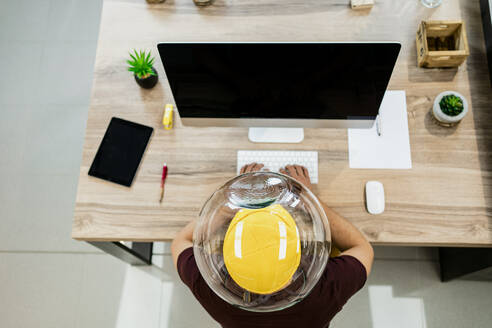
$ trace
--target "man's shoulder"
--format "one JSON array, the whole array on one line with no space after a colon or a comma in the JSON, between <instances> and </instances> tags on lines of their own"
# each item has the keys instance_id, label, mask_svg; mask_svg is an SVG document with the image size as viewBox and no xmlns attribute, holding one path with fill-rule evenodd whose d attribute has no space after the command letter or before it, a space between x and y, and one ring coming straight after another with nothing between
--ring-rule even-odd
<instances>
[{"instance_id":1,"label":"man's shoulder","mask_svg":"<svg viewBox=\"0 0 492 328\"><path fill-rule=\"evenodd\" d=\"M192 288L195 281L200 278L200 273L197 265L195 259L193 251L193 246L185 249L178 255L177 264L177 268L178 274L183 282L191 288Z\"/></svg>"},{"instance_id":2,"label":"man's shoulder","mask_svg":"<svg viewBox=\"0 0 492 328\"><path fill-rule=\"evenodd\" d=\"M347 274L350 272L355 275L356 275L360 278L365 282L367 278L367 274L364 265L356 258L350 255L340 255L342 256L334 257L329 259L325 270L325 274L339 276L337 275Z\"/></svg>"},{"instance_id":3,"label":"man's shoulder","mask_svg":"<svg viewBox=\"0 0 492 328\"><path fill-rule=\"evenodd\" d=\"M354 294L363 287L367 279L367 274L364 265L356 258L350 255L343 255L334 258L330 258L323 274L324 286L330 289L335 288L342 294L342 298L346 298L347 300Z\"/></svg>"},{"instance_id":4,"label":"man's shoulder","mask_svg":"<svg viewBox=\"0 0 492 328\"><path fill-rule=\"evenodd\" d=\"M363 269L365 274L365 269L362 263L355 257L351 255L340 255L340 256L329 258L327 265L336 266L342 266L351 267L359 269Z\"/></svg>"},{"instance_id":5,"label":"man's shoulder","mask_svg":"<svg viewBox=\"0 0 492 328\"><path fill-rule=\"evenodd\" d=\"M178 265L182 262L187 261L193 259L194 262L194 256L193 247L189 247L185 249L181 251L182 252L178 255L178 259L177 261Z\"/></svg>"}]
</instances>

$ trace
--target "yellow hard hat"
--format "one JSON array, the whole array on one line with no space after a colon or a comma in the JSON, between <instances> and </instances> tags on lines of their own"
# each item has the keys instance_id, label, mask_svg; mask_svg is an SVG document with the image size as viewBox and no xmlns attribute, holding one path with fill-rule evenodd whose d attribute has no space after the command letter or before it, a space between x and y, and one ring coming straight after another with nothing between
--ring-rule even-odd
<instances>
[{"instance_id":1,"label":"yellow hard hat","mask_svg":"<svg viewBox=\"0 0 492 328\"><path fill-rule=\"evenodd\" d=\"M236 213L228 228L224 239L223 252L225 265L231 277L238 285L247 290L259 294L269 294L277 291L286 286L299 266L301 255L299 233L295 222L291 215L280 205L276 204L260 209L242 209Z\"/></svg>"}]
</instances>

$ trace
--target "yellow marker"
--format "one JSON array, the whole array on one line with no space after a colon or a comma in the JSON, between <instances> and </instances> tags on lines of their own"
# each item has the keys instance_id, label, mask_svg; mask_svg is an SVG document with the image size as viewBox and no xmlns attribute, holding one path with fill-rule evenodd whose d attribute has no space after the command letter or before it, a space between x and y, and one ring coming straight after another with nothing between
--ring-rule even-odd
<instances>
[{"instance_id":1,"label":"yellow marker","mask_svg":"<svg viewBox=\"0 0 492 328\"><path fill-rule=\"evenodd\" d=\"M164 126L165 129L168 130L172 129L173 125L173 105L171 104L166 104L162 122Z\"/></svg>"}]
</instances>

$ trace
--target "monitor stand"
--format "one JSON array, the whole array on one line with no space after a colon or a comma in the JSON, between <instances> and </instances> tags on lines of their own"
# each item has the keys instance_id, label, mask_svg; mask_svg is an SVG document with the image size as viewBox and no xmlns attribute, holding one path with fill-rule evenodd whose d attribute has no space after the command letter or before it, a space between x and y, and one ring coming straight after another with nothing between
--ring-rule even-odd
<instances>
[{"instance_id":1,"label":"monitor stand","mask_svg":"<svg viewBox=\"0 0 492 328\"><path fill-rule=\"evenodd\" d=\"M250 142L263 143L300 143L304 138L304 133L303 128L268 128L250 127L248 135Z\"/></svg>"}]
</instances>

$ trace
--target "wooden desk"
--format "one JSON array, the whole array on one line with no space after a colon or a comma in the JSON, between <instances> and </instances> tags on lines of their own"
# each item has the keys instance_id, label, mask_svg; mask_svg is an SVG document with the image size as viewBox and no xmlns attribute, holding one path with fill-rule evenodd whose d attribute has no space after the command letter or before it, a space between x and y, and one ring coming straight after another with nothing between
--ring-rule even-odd
<instances>
[{"instance_id":1,"label":"wooden desk","mask_svg":"<svg viewBox=\"0 0 492 328\"><path fill-rule=\"evenodd\" d=\"M319 184L316 190L320 198L356 225L374 244L393 245L471 246L492 247L492 175L491 171L492 115L492 96L487 68L478 1L447 0L436 10L427 9L417 1L379 0L370 12L351 11L348 0L327 1L277 0L216 1L212 7L196 8L191 0L177 0L158 5L147 5L144 0L104 1L96 61L94 80L81 167L72 233L73 238L86 241L168 241L189 221L197 217L201 205L216 187L235 175L237 149L303 149L319 151ZM184 128L179 122L173 131L164 131L161 121L164 104L174 102L155 45L160 41L371 41L375 40L397 40L404 44L388 89L406 90L413 170L355 170L348 167L347 131L342 129L305 129L305 141L300 144L253 144L248 141L246 128ZM90 177L87 173L109 121L113 115L154 127L155 131L132 187L128 188ZM416 66L415 32L422 19L465 19L471 54L466 63L457 69L421 69ZM434 97L443 90L455 90L466 96L471 106L471 111L461 124L454 128L441 128L434 123L430 113ZM153 50L160 79L159 84L150 91L139 88L126 68L127 53L132 48ZM384 184L386 192L386 211L380 216L369 216L364 207L364 183L369 180L379 180ZM169 167L165 198L162 204L158 203L161 168L165 161Z\"/></svg>"}]
</instances>

